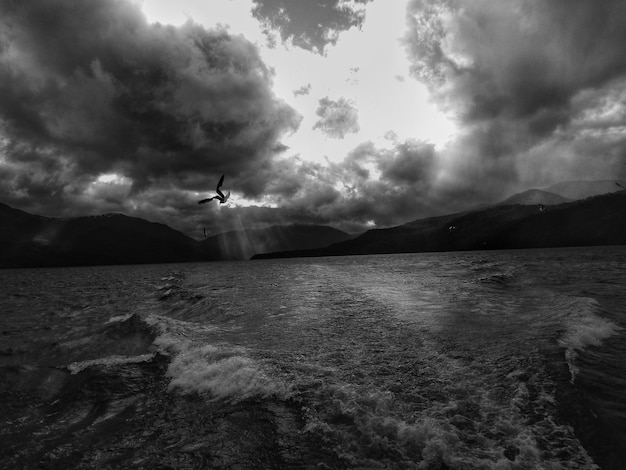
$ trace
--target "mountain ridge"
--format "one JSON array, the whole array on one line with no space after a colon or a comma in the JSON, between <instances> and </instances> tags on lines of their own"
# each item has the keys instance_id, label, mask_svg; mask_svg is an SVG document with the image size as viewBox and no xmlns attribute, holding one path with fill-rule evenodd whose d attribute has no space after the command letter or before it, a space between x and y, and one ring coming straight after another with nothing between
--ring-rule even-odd
<instances>
[{"instance_id":1,"label":"mountain ridge","mask_svg":"<svg viewBox=\"0 0 626 470\"><path fill-rule=\"evenodd\" d=\"M618 185L622 185L622 187L626 187L626 181L620 180L571 180L557 183L542 189L545 191L557 194L569 200L577 200L621 190Z\"/></svg>"},{"instance_id":2,"label":"mountain ridge","mask_svg":"<svg viewBox=\"0 0 626 470\"><path fill-rule=\"evenodd\" d=\"M543 190L532 189L516 194L497 204L457 213L415 220L395 227L374 229L355 237L328 226L295 224L256 229L237 230L223 233L198 241L166 225L116 213L70 218L53 218L36 215L0 203L0 268L114 264L132 264L280 258L284 257L491 249L613 244L626 244L626 190L613 190L616 181L600 182L613 192L580 200L549 204L563 200L563 196ZM569 182L560 189L570 186L575 188L578 182Z\"/></svg>"},{"instance_id":3,"label":"mountain ridge","mask_svg":"<svg viewBox=\"0 0 626 470\"><path fill-rule=\"evenodd\" d=\"M253 256L253 259L395 253L405 253L439 251L467 251L485 249L509 249L572 246L615 245L626 244L626 191L615 192L560 204L541 209L541 205L501 205L497 204L486 208L417 220L395 227L371 230L351 240L334 244L322 249L271 253Z\"/></svg>"},{"instance_id":4,"label":"mountain ridge","mask_svg":"<svg viewBox=\"0 0 626 470\"><path fill-rule=\"evenodd\" d=\"M539 189L530 189L519 193L515 194L500 202L496 205L511 205L516 204L531 205L535 204L552 205L558 204L571 201L571 199L566 198L556 193Z\"/></svg>"},{"instance_id":5,"label":"mountain ridge","mask_svg":"<svg viewBox=\"0 0 626 470\"><path fill-rule=\"evenodd\" d=\"M220 253L230 259L248 260L255 254L275 251L286 251L296 249L312 249L353 238L353 236L332 227L324 225L300 224L291 224L287 225L277 225L262 229L235 230L218 234L201 241L210 253Z\"/></svg>"},{"instance_id":6,"label":"mountain ridge","mask_svg":"<svg viewBox=\"0 0 626 470\"><path fill-rule=\"evenodd\" d=\"M216 244L206 240L195 240L164 224L116 213L111 213L71 218L50 218L32 214L0 203L0 268L107 265L217 261L249 259L254 253L245 250L248 245L260 248L264 246L280 250L319 247L350 238L350 235L328 226L277 226L246 231L233 231L215 236L220 243ZM304 237L302 231L309 232L312 236ZM240 246L242 239L248 243Z\"/></svg>"}]
</instances>

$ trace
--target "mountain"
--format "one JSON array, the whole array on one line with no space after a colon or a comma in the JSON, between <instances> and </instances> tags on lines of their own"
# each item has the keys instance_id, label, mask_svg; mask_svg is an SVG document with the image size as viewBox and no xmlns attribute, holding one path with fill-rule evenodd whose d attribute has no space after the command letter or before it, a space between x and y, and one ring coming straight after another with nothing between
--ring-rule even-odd
<instances>
[{"instance_id":1,"label":"mountain","mask_svg":"<svg viewBox=\"0 0 626 470\"><path fill-rule=\"evenodd\" d=\"M256 254L280 251L311 249L324 247L334 243L350 239L352 236L346 233L328 226L294 224L283 226L273 226L268 228L234 231L224 233L208 238L202 242L207 252L222 259L230 259L247 260Z\"/></svg>"},{"instance_id":2,"label":"mountain","mask_svg":"<svg viewBox=\"0 0 626 470\"><path fill-rule=\"evenodd\" d=\"M36 216L4 205L0 205L0 267L27 267L81 265L158 263L195 261L211 259L201 250L198 242L165 225L117 214L61 219Z\"/></svg>"},{"instance_id":3,"label":"mountain","mask_svg":"<svg viewBox=\"0 0 626 470\"><path fill-rule=\"evenodd\" d=\"M599 180L597 181L570 181L558 183L544 189L546 191L554 193L571 200L577 200L608 193L610 193L621 190L616 183L620 184L624 187L626 187L626 181L620 180Z\"/></svg>"},{"instance_id":4,"label":"mountain","mask_svg":"<svg viewBox=\"0 0 626 470\"><path fill-rule=\"evenodd\" d=\"M0 268L23 267L131 264L185 262L242 259L248 259L257 252L320 248L339 241L346 240L352 236L331 227L310 225L275 226L266 229L235 231L221 234L202 241L197 241L165 225L119 214L111 214L63 219L40 217L0 203Z\"/></svg>"},{"instance_id":5,"label":"mountain","mask_svg":"<svg viewBox=\"0 0 626 470\"><path fill-rule=\"evenodd\" d=\"M556 193L538 189L529 189L529 190L516 194L499 203L498 205L512 205L516 204L529 205L535 205L539 204L548 205L554 205L570 201L570 200Z\"/></svg>"},{"instance_id":6,"label":"mountain","mask_svg":"<svg viewBox=\"0 0 626 470\"><path fill-rule=\"evenodd\" d=\"M324 249L291 251L258 255L253 259L313 256L325 256L388 253L498 249L626 244L626 190L552 206L544 212L539 211L539 205L499 205L468 212L418 220L392 228L371 230L351 240L333 244Z\"/></svg>"},{"instance_id":7,"label":"mountain","mask_svg":"<svg viewBox=\"0 0 626 470\"><path fill-rule=\"evenodd\" d=\"M41 217L0 204L0 268L21 267L182 262L234 259L247 259L255 252L254 259L284 257L491 249L626 244L626 191L622 190L580 200L551 205L542 213L538 204L502 204L466 212L418 220L392 228L371 230L355 238L331 227L302 225L276 226L265 229L228 232L199 242L165 225L117 214L62 219ZM514 201L530 201L539 193L541 198L552 196L532 191L516 195Z\"/></svg>"}]
</instances>

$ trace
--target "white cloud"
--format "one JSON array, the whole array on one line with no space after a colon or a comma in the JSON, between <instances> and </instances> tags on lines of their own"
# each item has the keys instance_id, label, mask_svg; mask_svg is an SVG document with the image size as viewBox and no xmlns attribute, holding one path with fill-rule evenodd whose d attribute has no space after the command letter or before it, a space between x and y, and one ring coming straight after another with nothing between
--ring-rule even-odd
<instances>
[{"instance_id":1,"label":"white cloud","mask_svg":"<svg viewBox=\"0 0 626 470\"><path fill-rule=\"evenodd\" d=\"M230 34L242 34L259 48L261 57L273 71L273 92L297 111L303 117L299 130L283 139L290 155L298 155L303 159L323 163L328 160L338 162L344 159L353 148L366 141L374 141L377 145L390 147L395 143L384 137L391 131L401 140L414 138L428 141L439 147L443 146L455 132L454 123L440 112L429 100L426 88L410 76L410 64L401 40L406 30L406 0L376 0L366 5L366 16L361 28L352 28L340 34L336 45L327 47L324 56L289 44L278 44L272 48L268 47L259 24L251 15L252 1L213 0L209 2L196 0L181 0L174 3L167 0L144 0L143 9L151 21L182 23L189 17L207 27L220 23L228 25ZM358 114L359 130L338 139L327 136L320 127L314 128L319 118L316 114L320 100L327 97L335 101L346 99L352 103ZM308 94L293 94L304 87L308 87Z\"/></svg>"}]
</instances>

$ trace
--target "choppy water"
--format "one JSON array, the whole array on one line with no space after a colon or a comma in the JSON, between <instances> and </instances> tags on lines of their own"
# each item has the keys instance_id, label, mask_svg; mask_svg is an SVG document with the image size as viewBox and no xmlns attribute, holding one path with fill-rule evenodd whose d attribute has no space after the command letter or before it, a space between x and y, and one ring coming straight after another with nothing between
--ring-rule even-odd
<instances>
[{"instance_id":1,"label":"choppy water","mask_svg":"<svg viewBox=\"0 0 626 470\"><path fill-rule=\"evenodd\" d=\"M621 469L626 456L626 247L372 256L223 263L0 271L0 467L5 468L257 468L592 469Z\"/></svg>"}]
</instances>

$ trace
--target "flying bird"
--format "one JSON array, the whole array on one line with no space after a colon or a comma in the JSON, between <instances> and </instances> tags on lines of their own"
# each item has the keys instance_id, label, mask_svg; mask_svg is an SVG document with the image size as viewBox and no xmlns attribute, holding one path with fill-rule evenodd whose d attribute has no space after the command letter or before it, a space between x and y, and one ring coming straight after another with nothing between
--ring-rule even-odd
<instances>
[{"instance_id":1,"label":"flying bird","mask_svg":"<svg viewBox=\"0 0 626 470\"><path fill-rule=\"evenodd\" d=\"M224 195L220 189L223 183L224 179L224 175L222 175L217 185L216 191L217 195L210 198L208 198L198 201L198 204L202 204L214 200L212 199L216 199L220 201L220 205L226 203L230 196L230 191L229 191L225 194Z\"/></svg>"},{"instance_id":2,"label":"flying bird","mask_svg":"<svg viewBox=\"0 0 626 470\"><path fill-rule=\"evenodd\" d=\"M626 190L626 188L620 184L616 182L615 184L619 187L622 189L620 190Z\"/></svg>"}]
</instances>

